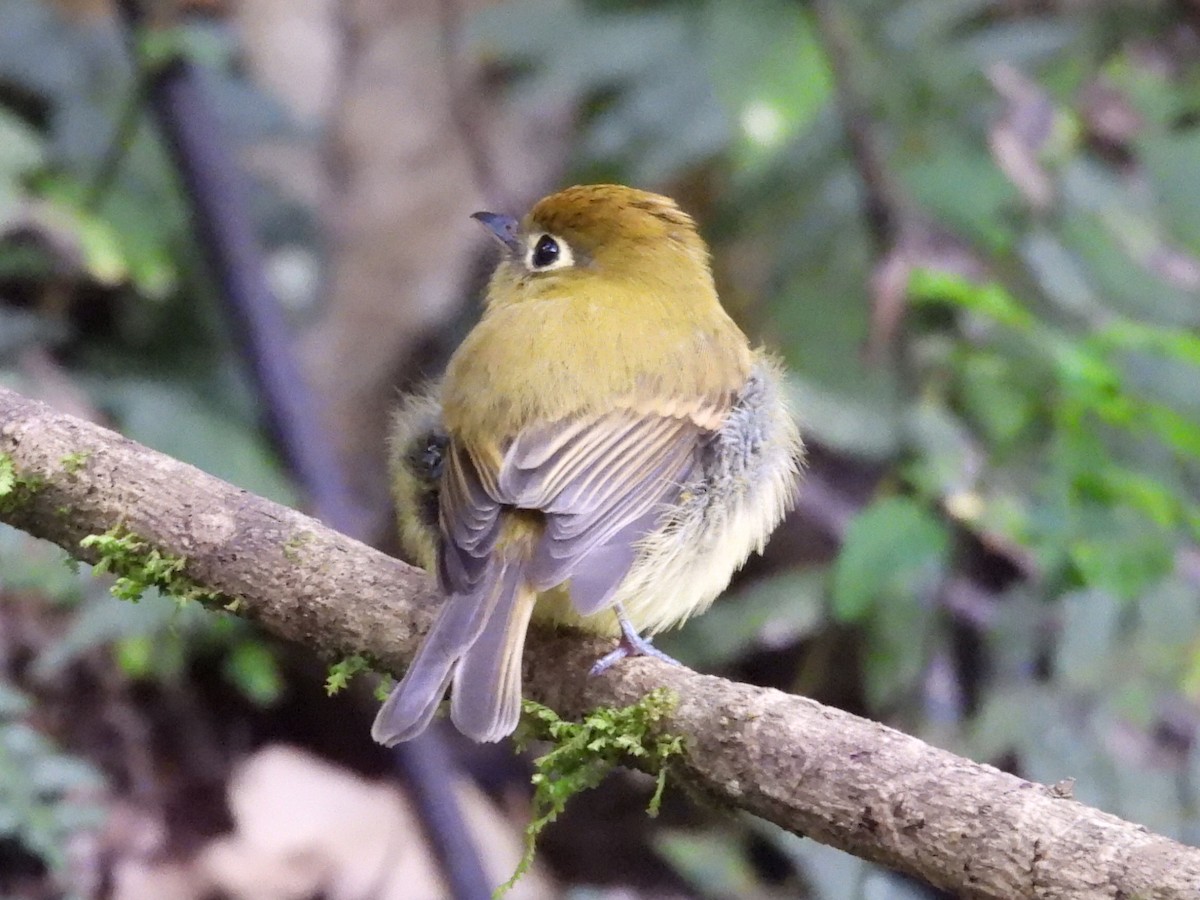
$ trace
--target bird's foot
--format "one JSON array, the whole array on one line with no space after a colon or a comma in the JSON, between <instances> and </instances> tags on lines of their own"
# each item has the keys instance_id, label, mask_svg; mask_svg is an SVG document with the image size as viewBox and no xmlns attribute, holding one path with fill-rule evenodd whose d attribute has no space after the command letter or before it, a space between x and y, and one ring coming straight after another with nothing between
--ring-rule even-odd
<instances>
[{"instance_id":1,"label":"bird's foot","mask_svg":"<svg viewBox=\"0 0 1200 900\"><path fill-rule=\"evenodd\" d=\"M627 657L650 656L672 665L682 665L679 661L655 647L649 638L642 637L635 629L622 608L618 605L616 612L621 630L621 637L616 648L599 659L590 670L589 675L594 676L601 674L617 662Z\"/></svg>"}]
</instances>

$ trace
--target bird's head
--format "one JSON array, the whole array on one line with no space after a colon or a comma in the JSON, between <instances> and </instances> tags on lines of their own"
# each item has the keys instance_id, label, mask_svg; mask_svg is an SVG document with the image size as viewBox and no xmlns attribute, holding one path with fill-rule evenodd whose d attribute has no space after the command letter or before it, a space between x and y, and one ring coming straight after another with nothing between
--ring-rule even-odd
<instances>
[{"instance_id":1,"label":"bird's head","mask_svg":"<svg viewBox=\"0 0 1200 900\"><path fill-rule=\"evenodd\" d=\"M540 200L522 220L500 213L481 212L474 215L502 245L502 256L489 290L489 305L502 305L536 299L551 300L561 296L578 297L596 290L620 297L628 293L661 296L676 293L694 300L709 295L715 300L708 251L691 217L665 196L618 185L601 184L570 187Z\"/></svg>"}]
</instances>

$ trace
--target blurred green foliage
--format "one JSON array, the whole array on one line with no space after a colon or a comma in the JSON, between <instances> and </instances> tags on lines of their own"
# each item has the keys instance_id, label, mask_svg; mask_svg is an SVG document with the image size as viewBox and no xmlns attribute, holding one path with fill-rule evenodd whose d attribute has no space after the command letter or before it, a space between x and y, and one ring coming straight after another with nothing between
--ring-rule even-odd
<instances>
[{"instance_id":1,"label":"blurred green foliage","mask_svg":"<svg viewBox=\"0 0 1200 900\"><path fill-rule=\"evenodd\" d=\"M0 782L0 838L15 838L49 865L60 869L66 865L69 839L76 831L95 828L103 818L103 807L99 801L104 779L91 765L79 759L59 752L40 731L23 720L31 709L31 699L0 680L0 770L5 776Z\"/></svg>"}]
</instances>

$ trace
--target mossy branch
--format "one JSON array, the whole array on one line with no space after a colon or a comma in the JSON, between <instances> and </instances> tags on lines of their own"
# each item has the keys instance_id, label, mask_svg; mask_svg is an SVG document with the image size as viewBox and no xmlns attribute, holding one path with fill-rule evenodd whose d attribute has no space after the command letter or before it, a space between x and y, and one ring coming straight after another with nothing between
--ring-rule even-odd
<instances>
[{"instance_id":1,"label":"mossy branch","mask_svg":"<svg viewBox=\"0 0 1200 900\"><path fill-rule=\"evenodd\" d=\"M749 811L788 829L901 871L963 897L1194 898L1200 895L1200 852L1065 797L1061 793L943 751L896 731L799 697L704 675L646 658L624 661L599 678L586 675L592 662L609 645L600 639L534 629L523 661L527 695L566 720L580 720L601 706L616 710L635 705L658 687L679 699L656 724L655 733L680 737L670 774L721 804ZM335 658L359 654L394 673L404 671L439 602L424 574L333 531L297 512L266 501L126 439L0 388L0 482L0 520L58 544L82 560L96 562L99 546L79 546L87 535L133 535L167 561L172 573L216 597L239 599L239 610L274 633ZM635 755L624 762L658 772L660 760Z\"/></svg>"},{"instance_id":2,"label":"mossy branch","mask_svg":"<svg viewBox=\"0 0 1200 900\"><path fill-rule=\"evenodd\" d=\"M671 760L683 754L684 738L663 731L663 725L678 704L678 698L666 689L657 688L630 706L620 708L600 707L590 712L579 722L562 720L553 710L532 701L524 701L523 716L516 740L522 749L535 739L552 741L551 750L534 760L532 816L525 833L525 852L512 877L496 891L497 898L507 892L532 864L537 840L542 831L561 814L572 797L599 784L618 765L634 765L656 775L656 786L648 805L648 812L652 817L658 814Z\"/></svg>"},{"instance_id":3,"label":"mossy branch","mask_svg":"<svg viewBox=\"0 0 1200 900\"><path fill-rule=\"evenodd\" d=\"M237 599L227 601L217 592L206 589L185 575L186 559L163 551L117 524L103 534L93 534L82 539L79 544L81 550L94 552L97 558L93 572L117 575L110 592L119 599L138 601L148 589L155 588L183 603L193 600L210 606L222 604L228 609L236 609Z\"/></svg>"}]
</instances>

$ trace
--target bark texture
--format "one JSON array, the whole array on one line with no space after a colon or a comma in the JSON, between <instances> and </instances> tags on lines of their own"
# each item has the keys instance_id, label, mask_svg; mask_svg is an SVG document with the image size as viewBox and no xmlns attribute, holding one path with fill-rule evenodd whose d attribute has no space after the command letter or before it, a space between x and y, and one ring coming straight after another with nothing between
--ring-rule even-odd
<instances>
[{"instance_id":1,"label":"bark texture","mask_svg":"<svg viewBox=\"0 0 1200 900\"><path fill-rule=\"evenodd\" d=\"M647 659L627 660L595 679L585 673L607 642L574 634L534 631L525 656L526 694L572 718L598 705L628 706L659 685L675 691L681 702L664 727L686 739L686 754L674 773L719 804L751 812L790 830L904 872L965 898L1121 898L1125 900L1200 899L1200 852L1065 797L1055 791L943 751L887 727L783 692L740 684ZM276 634L330 654L365 653L393 672L402 672L431 620L439 598L424 573L328 529L300 513L278 506L96 426L0 388L0 453L10 458L22 482L38 485L0 498L0 519L88 560L78 541L119 524L161 549L187 558L187 575L240 604L240 610Z\"/></svg>"}]
</instances>

